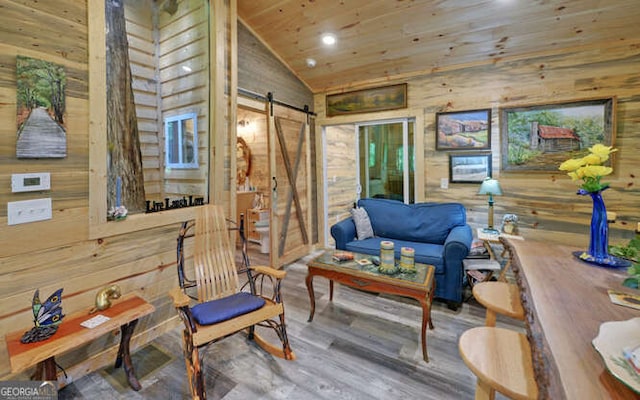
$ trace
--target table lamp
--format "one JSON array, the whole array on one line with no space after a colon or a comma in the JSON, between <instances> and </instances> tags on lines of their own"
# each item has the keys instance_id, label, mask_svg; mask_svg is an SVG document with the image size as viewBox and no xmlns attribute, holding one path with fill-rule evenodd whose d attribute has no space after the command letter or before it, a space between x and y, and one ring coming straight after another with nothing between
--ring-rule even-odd
<instances>
[{"instance_id":1,"label":"table lamp","mask_svg":"<svg viewBox=\"0 0 640 400\"><path fill-rule=\"evenodd\" d=\"M498 181L490 177L486 177L483 181L479 190L478 194L484 194L489 196L488 205L489 203L488 214L488 227L483 229L483 231L488 233L499 234L498 230L494 229L493 225L494 217L494 212L493 207L494 203L493 196L496 195L502 195L501 187Z\"/></svg>"}]
</instances>

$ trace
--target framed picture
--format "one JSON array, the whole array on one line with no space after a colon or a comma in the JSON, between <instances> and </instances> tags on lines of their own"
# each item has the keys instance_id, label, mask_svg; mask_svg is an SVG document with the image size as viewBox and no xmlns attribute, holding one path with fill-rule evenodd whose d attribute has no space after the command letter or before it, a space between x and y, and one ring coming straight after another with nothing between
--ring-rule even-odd
<instances>
[{"instance_id":1,"label":"framed picture","mask_svg":"<svg viewBox=\"0 0 640 400\"><path fill-rule=\"evenodd\" d=\"M490 141L491 135L491 109L484 109L482 110L477 110L454 112L445 112L436 114L436 150L477 150L490 149L491 145Z\"/></svg>"},{"instance_id":2,"label":"framed picture","mask_svg":"<svg viewBox=\"0 0 640 400\"><path fill-rule=\"evenodd\" d=\"M22 56L16 56L17 111L17 128L16 157L20 159L45 158L67 158L67 121L65 93L66 87L66 72L63 66L52 63L48 61Z\"/></svg>"},{"instance_id":3,"label":"framed picture","mask_svg":"<svg viewBox=\"0 0 640 400\"><path fill-rule=\"evenodd\" d=\"M547 171L556 171L561 163L567 159L579 157L589 147L597 143L612 146L614 142L615 112L616 98L599 99L520 107L501 109L502 168L506 170Z\"/></svg>"},{"instance_id":4,"label":"framed picture","mask_svg":"<svg viewBox=\"0 0 640 400\"><path fill-rule=\"evenodd\" d=\"M480 183L487 177L491 176L491 154L470 154L465 153L461 154L449 154L449 179L451 183Z\"/></svg>"},{"instance_id":5,"label":"framed picture","mask_svg":"<svg viewBox=\"0 0 640 400\"><path fill-rule=\"evenodd\" d=\"M342 115L399 109L407 107L407 83L400 84L354 91L329 95L326 96L326 114L328 117Z\"/></svg>"}]
</instances>

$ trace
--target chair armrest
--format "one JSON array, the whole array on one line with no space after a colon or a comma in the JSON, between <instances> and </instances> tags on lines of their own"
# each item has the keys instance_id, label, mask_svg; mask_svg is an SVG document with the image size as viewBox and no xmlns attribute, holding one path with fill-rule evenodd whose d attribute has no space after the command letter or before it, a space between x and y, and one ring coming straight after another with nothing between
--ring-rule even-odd
<instances>
[{"instance_id":1,"label":"chair armrest","mask_svg":"<svg viewBox=\"0 0 640 400\"><path fill-rule=\"evenodd\" d=\"M354 240L356 236L356 230L355 225L352 218L350 217L346 219L335 224L331 228L331 234L335 241L336 249L346 250L346 244Z\"/></svg>"},{"instance_id":2,"label":"chair armrest","mask_svg":"<svg viewBox=\"0 0 640 400\"><path fill-rule=\"evenodd\" d=\"M283 280L286 275L286 271L282 270L278 270L271 267L265 266L251 266L250 269L260 274L264 274L275 278L281 280L282 278Z\"/></svg>"},{"instance_id":3,"label":"chair armrest","mask_svg":"<svg viewBox=\"0 0 640 400\"><path fill-rule=\"evenodd\" d=\"M176 308L189 306L190 302L191 299L183 292L181 288L178 287L173 289L169 292L169 296L172 298L174 305Z\"/></svg>"}]
</instances>

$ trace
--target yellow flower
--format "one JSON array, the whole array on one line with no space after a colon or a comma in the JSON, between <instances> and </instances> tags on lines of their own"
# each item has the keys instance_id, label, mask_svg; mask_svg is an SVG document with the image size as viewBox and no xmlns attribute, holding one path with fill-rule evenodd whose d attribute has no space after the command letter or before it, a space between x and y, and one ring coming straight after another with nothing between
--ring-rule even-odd
<instances>
[{"instance_id":1,"label":"yellow flower","mask_svg":"<svg viewBox=\"0 0 640 400\"><path fill-rule=\"evenodd\" d=\"M568 175L574 181L581 179L582 177L577 174L577 172L569 172Z\"/></svg>"},{"instance_id":2,"label":"yellow flower","mask_svg":"<svg viewBox=\"0 0 640 400\"><path fill-rule=\"evenodd\" d=\"M596 144L589 148L589 150L591 153L600 157L600 163L604 162L604 161L608 160L610 154L618 150L616 149L612 149L612 146L607 146L600 144Z\"/></svg>"},{"instance_id":3,"label":"yellow flower","mask_svg":"<svg viewBox=\"0 0 640 400\"><path fill-rule=\"evenodd\" d=\"M613 168L601 165L603 163L608 160L611 153L618 151L610 146L606 146L601 144L595 144L589 148L590 154L578 159L570 159L565 161L559 166L559 170L566 171L568 175L573 181L582 180L580 187L579 194L593 193L604 190L609 187L609 183L602 183L600 179L604 176L609 175L613 172Z\"/></svg>"},{"instance_id":4,"label":"yellow flower","mask_svg":"<svg viewBox=\"0 0 640 400\"><path fill-rule=\"evenodd\" d=\"M613 169L610 167L603 166L597 165L588 165L590 166L585 166L583 169L584 176L587 177L596 178L608 175L612 173Z\"/></svg>"},{"instance_id":5,"label":"yellow flower","mask_svg":"<svg viewBox=\"0 0 640 400\"><path fill-rule=\"evenodd\" d=\"M592 153L582 158L584 164L582 165L597 165L602 164L600 163L607 160L602 160L600 156Z\"/></svg>"},{"instance_id":6,"label":"yellow flower","mask_svg":"<svg viewBox=\"0 0 640 400\"><path fill-rule=\"evenodd\" d=\"M585 165L584 160L585 159L570 159L565 161L560 165L559 170L568 171L575 171L579 168Z\"/></svg>"}]
</instances>

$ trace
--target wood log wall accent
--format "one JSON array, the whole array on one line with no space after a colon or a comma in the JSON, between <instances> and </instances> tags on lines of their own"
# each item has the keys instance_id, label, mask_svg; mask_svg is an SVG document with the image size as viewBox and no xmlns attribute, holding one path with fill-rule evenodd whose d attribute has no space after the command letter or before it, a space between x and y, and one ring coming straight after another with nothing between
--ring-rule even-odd
<instances>
[{"instance_id":1,"label":"wood log wall accent","mask_svg":"<svg viewBox=\"0 0 640 400\"><path fill-rule=\"evenodd\" d=\"M424 149L417 149L416 158L424 157L424 182L416 198L428 201L454 201L463 203L467 207L469 223L478 227L487 225L487 197L477 195L479 184L450 184L448 189L440 189L441 178L448 178L448 152L435 150L435 114L439 112L491 108L493 176L500 180L504 195L495 197L495 221L498 226L504 213L518 214L521 233L528 238L541 238L568 244L588 245L590 217L592 205L590 199L575 195L578 185L561 171L546 173L501 172L499 109L503 107L540 104L594 98L617 97L616 134L615 146L619 149L614 166L614 174L607 179L612 188L604 194L607 210L617 212L617 221L610 225L610 244L626 243L633 234L640 215L640 195L638 166L640 162L640 97L637 83L640 79L640 42L625 42L611 43L607 49L577 49L561 55L545 55L439 72L408 79L408 109L396 112L362 114L346 117L325 118L325 94L315 94L315 109L319 116L317 120L318 127L360 121L378 120L401 116L417 117L416 131L424 134ZM330 219L326 230L335 222L335 209L344 208L344 199L329 196ZM344 158L344 149L328 148L329 166ZM334 176L337 181L350 179L351 170L344 168ZM334 175L328 174L331 183Z\"/></svg>"}]
</instances>

